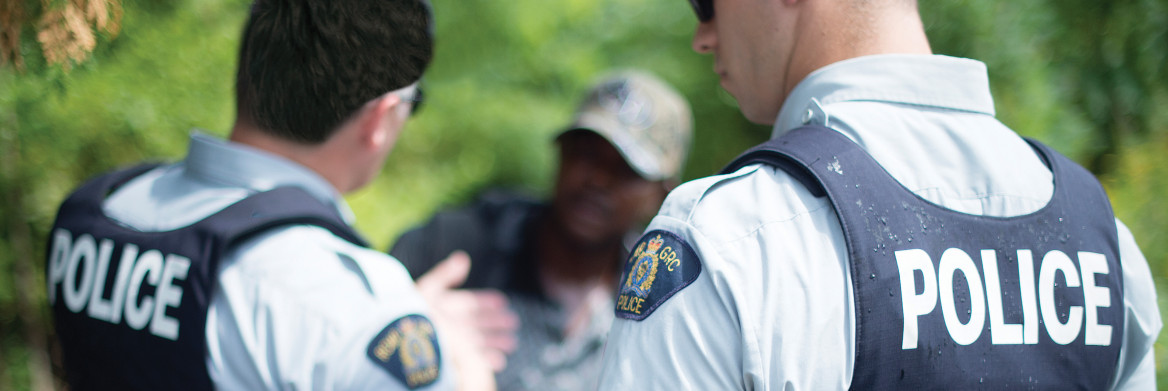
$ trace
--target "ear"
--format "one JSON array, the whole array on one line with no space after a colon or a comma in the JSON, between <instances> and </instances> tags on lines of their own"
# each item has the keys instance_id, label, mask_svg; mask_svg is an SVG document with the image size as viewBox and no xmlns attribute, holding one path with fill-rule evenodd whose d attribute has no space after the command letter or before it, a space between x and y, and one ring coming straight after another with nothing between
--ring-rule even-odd
<instances>
[{"instance_id":1,"label":"ear","mask_svg":"<svg viewBox=\"0 0 1168 391\"><path fill-rule=\"evenodd\" d=\"M403 121L397 113L397 109L403 100L395 94L388 93L368 103L364 109L360 123L361 144L375 148L380 148L386 143L392 141L391 137L396 134L394 130L400 127Z\"/></svg>"}]
</instances>

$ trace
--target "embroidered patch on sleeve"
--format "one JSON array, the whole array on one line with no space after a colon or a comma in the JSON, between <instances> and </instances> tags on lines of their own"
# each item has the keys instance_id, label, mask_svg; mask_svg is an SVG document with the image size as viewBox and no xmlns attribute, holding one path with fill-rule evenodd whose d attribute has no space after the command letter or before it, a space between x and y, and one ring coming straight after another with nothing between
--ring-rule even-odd
<instances>
[{"instance_id":1,"label":"embroidered patch on sleeve","mask_svg":"<svg viewBox=\"0 0 1168 391\"><path fill-rule=\"evenodd\" d=\"M411 314L397 319L384 328L370 343L367 350L368 357L377 365L404 384L410 390L434 383L438 379L440 372L441 356L435 330L431 322L423 315Z\"/></svg>"},{"instance_id":2,"label":"embroidered patch on sleeve","mask_svg":"<svg viewBox=\"0 0 1168 391\"><path fill-rule=\"evenodd\" d=\"M682 238L673 233L661 230L655 230L644 234L634 247L633 251L624 265L621 279L619 284L615 315L620 318L640 321L648 317L653 311L676 293L696 280L701 271L701 263L695 252Z\"/></svg>"}]
</instances>

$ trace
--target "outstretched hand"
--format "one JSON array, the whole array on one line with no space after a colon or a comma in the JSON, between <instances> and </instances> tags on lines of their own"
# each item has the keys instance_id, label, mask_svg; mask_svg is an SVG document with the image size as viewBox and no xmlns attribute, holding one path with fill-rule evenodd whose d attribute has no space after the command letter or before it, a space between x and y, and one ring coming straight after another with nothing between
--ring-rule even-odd
<instances>
[{"instance_id":1,"label":"outstretched hand","mask_svg":"<svg viewBox=\"0 0 1168 391\"><path fill-rule=\"evenodd\" d=\"M510 310L506 297L498 291L455 289L463 284L469 272L471 259L464 251L456 251L416 280L416 286L431 308L438 326L447 330L443 336L451 340L447 346L454 350L454 364L458 367L461 389L470 386L477 387L483 384L494 384L492 372L500 372L506 365L506 355L515 350L517 342L515 334L519 324L517 316Z\"/></svg>"}]
</instances>

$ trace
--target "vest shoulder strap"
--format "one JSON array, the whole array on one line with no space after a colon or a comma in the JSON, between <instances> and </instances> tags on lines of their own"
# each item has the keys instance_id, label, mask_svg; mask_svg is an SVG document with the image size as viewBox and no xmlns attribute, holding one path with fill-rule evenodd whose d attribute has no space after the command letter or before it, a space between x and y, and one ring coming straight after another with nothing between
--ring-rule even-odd
<instances>
[{"instance_id":1,"label":"vest shoulder strap","mask_svg":"<svg viewBox=\"0 0 1168 391\"><path fill-rule=\"evenodd\" d=\"M727 174L732 173L746 166L754 164L763 164L775 167L787 173L802 184L816 197L822 197L826 195L825 189L812 172L792 156L789 147L791 140L785 137L781 137L768 140L751 148L737 157L722 170L719 174ZM829 129L824 126L808 125L792 131Z\"/></svg>"}]
</instances>

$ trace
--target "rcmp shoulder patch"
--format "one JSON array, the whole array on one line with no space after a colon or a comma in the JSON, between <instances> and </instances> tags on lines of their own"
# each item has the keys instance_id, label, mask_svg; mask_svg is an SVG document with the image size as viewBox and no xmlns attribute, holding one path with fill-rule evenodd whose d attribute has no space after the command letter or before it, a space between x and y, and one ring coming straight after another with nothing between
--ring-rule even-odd
<instances>
[{"instance_id":1,"label":"rcmp shoulder patch","mask_svg":"<svg viewBox=\"0 0 1168 391\"><path fill-rule=\"evenodd\" d=\"M619 284L615 315L620 318L640 321L648 317L653 311L676 293L696 280L701 271L701 264L695 252L682 238L673 233L661 230L655 230L644 234L634 247L633 251L624 265L621 279Z\"/></svg>"},{"instance_id":2,"label":"rcmp shoulder patch","mask_svg":"<svg viewBox=\"0 0 1168 391\"><path fill-rule=\"evenodd\" d=\"M435 330L431 322L423 315L411 314L397 319L384 328L370 343L367 350L367 355L373 362L399 380L410 390L434 383L440 375L441 356Z\"/></svg>"}]
</instances>

